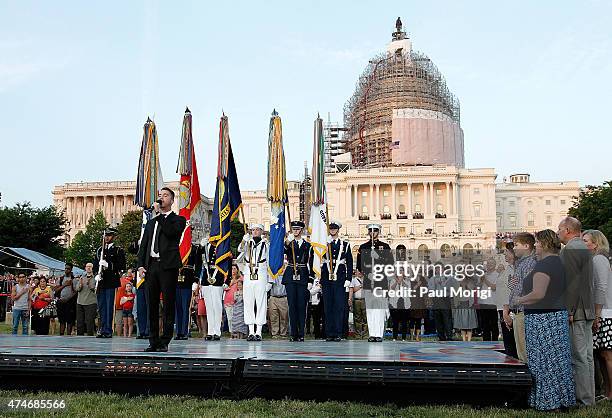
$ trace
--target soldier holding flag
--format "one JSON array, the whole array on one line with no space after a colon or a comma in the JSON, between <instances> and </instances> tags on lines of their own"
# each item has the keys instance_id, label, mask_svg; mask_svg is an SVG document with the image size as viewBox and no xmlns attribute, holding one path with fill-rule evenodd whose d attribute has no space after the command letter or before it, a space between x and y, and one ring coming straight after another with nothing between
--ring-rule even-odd
<instances>
[{"instance_id":1,"label":"soldier holding flag","mask_svg":"<svg viewBox=\"0 0 612 418\"><path fill-rule=\"evenodd\" d=\"M285 246L285 253L288 263L284 272L282 282L286 287L289 312L290 330L291 335L290 341L304 342L306 316L308 301L310 294L308 290L308 284L311 280L313 259L312 254L312 246L301 236L305 226L303 221L291 221L291 232L288 237Z\"/></svg>"},{"instance_id":2,"label":"soldier holding flag","mask_svg":"<svg viewBox=\"0 0 612 418\"><path fill-rule=\"evenodd\" d=\"M213 339L218 340L221 334L220 330L223 306L223 286L231 272L232 260L232 254L230 248L231 222L238 214L242 206L242 202L229 134L228 118L224 115L220 119L219 136L217 182L211 224L210 240L211 248L214 248L214 271L207 280L210 286L205 287L204 297L207 310L210 336L211 322L213 322ZM213 258L209 252L209 263ZM214 318L210 316L214 313Z\"/></svg>"},{"instance_id":3,"label":"soldier holding flag","mask_svg":"<svg viewBox=\"0 0 612 418\"><path fill-rule=\"evenodd\" d=\"M340 341L342 337L344 313L347 302L346 290L345 289L349 287L352 280L353 264L353 260L350 243L339 238L339 231L342 225L339 221L334 220L329 223L331 253L326 256L325 261L322 267L321 278L323 298L323 303L325 314L325 333L328 341Z\"/></svg>"},{"instance_id":4,"label":"soldier holding flag","mask_svg":"<svg viewBox=\"0 0 612 418\"><path fill-rule=\"evenodd\" d=\"M245 278L243 285L244 320L249 329L247 341L262 341L261 331L263 326L266 322L267 304L267 292L271 289L272 285L268 279L268 264L267 260L269 251L268 241L262 235L264 228L262 224L254 224L251 229L253 234L245 234L239 247L240 255L237 261L240 265Z\"/></svg>"},{"instance_id":5,"label":"soldier holding flag","mask_svg":"<svg viewBox=\"0 0 612 418\"><path fill-rule=\"evenodd\" d=\"M225 279L224 275L220 273L216 267L217 247L203 238L201 254L202 266L199 277L199 283L206 308L207 322L208 328L206 338L207 341L216 341L220 340L223 305L223 295Z\"/></svg>"},{"instance_id":6,"label":"soldier holding flag","mask_svg":"<svg viewBox=\"0 0 612 418\"><path fill-rule=\"evenodd\" d=\"M120 287L120 278L122 273L126 267L126 259L124 250L114 244L114 238L118 231L113 228L107 228L104 233L104 245L97 250L94 265L94 270L99 271L101 267L101 279L96 287L98 308L100 317L100 325L97 338L111 338L113 331L113 325L114 303L116 288Z\"/></svg>"},{"instance_id":7,"label":"soldier holding flag","mask_svg":"<svg viewBox=\"0 0 612 418\"><path fill-rule=\"evenodd\" d=\"M388 304L385 296L375 296L374 289L378 287L385 289L388 287L388 282L386 277L381 280L375 280L373 273L374 265L387 265L393 263L390 247L387 243L383 242L378 239L381 228L380 224L370 224L367 227L370 240L360 245L357 256L357 267L359 274L363 279L363 292L365 295L366 315L369 334L368 342L382 342L383 340L386 322L388 315Z\"/></svg>"}]
</instances>

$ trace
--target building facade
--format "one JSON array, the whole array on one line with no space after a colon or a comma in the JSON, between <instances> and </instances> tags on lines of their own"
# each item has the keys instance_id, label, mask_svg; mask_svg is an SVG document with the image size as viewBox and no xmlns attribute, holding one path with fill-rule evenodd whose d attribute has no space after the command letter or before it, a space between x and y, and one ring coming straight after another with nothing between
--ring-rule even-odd
<instances>
[{"instance_id":1,"label":"building facade","mask_svg":"<svg viewBox=\"0 0 612 418\"><path fill-rule=\"evenodd\" d=\"M496 185L496 228L500 234L510 234L522 231L533 232L546 229L556 230L560 221L568 215L568 211L572 206L580 191L580 186L577 181L555 182L530 182L530 174L512 174L508 182L501 183Z\"/></svg>"},{"instance_id":2,"label":"building facade","mask_svg":"<svg viewBox=\"0 0 612 418\"><path fill-rule=\"evenodd\" d=\"M269 230L271 221L270 214L270 203L267 199L267 195L265 190L247 191L241 191L242 196L243 208L245 220L248 224L259 223L264 225L265 230ZM300 219L300 187L303 182L293 181L288 181L288 190L289 208L291 220L296 220Z\"/></svg>"},{"instance_id":3,"label":"building facade","mask_svg":"<svg viewBox=\"0 0 612 418\"><path fill-rule=\"evenodd\" d=\"M329 217L342 221L341 235L355 247L367 240L367 225L374 222L382 225L381 238L389 243L393 249L402 248L420 255L430 254L434 260L443 252L448 253L469 250L490 249L495 247L495 174L493 169L463 169L452 166L415 166L365 169L353 169L340 173L329 173L326 178ZM265 191L243 192L243 203L251 222L260 222L269 227L269 204L265 199Z\"/></svg>"},{"instance_id":4,"label":"building facade","mask_svg":"<svg viewBox=\"0 0 612 418\"><path fill-rule=\"evenodd\" d=\"M90 182L68 183L59 186L55 186L52 192L54 206L64 212L67 222L66 228L65 245L69 245L79 231L84 231L89 220L98 210L102 211L108 223L112 226L116 226L121 222L123 215L131 211L142 209L134 205L134 196L136 188L136 181L107 181L105 182ZM194 220L193 224L197 232L201 234L208 234L213 201L202 195L201 220ZM179 181L165 183L166 185L177 193L179 189ZM177 198L172 209L178 213Z\"/></svg>"}]
</instances>

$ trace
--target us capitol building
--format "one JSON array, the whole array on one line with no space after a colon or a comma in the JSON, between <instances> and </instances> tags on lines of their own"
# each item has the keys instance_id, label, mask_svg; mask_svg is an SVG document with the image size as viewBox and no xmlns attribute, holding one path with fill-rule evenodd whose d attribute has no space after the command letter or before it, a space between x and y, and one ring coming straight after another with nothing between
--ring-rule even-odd
<instances>
[{"instance_id":1,"label":"us capitol building","mask_svg":"<svg viewBox=\"0 0 612 418\"><path fill-rule=\"evenodd\" d=\"M329 216L344 223L340 233L355 246L367 240L366 225L373 222L382 224L381 238L395 248L405 249L417 256L432 254L434 259L445 254L493 249L500 234L555 228L571 206L580 189L578 182L531 182L529 174L516 174L496 184L495 168L465 168L464 135L460 123L460 105L458 99L450 92L442 75L426 54L414 51L399 19L385 52L371 59L357 83L356 91L345 105L343 127L330 121L325 124L326 176ZM69 222L68 243L79 230L84 230L88 218L98 209L102 209L109 223L117 224L125 212L138 209L132 205L136 182L119 181L115 182L71 183L54 187L54 204L65 211ZM250 223L262 223L268 228L270 224L270 207L263 190L242 191L245 219ZM302 181L288 183L292 218L308 219L309 197L309 178L306 172ZM205 218L201 223L209 222L212 205L211 199L203 198Z\"/></svg>"}]
</instances>

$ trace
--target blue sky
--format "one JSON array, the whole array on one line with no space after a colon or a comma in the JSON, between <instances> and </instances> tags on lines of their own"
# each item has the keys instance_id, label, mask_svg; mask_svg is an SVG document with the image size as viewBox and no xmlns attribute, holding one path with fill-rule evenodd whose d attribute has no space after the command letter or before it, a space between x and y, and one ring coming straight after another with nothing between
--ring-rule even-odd
<instances>
[{"instance_id":1,"label":"blue sky","mask_svg":"<svg viewBox=\"0 0 612 418\"><path fill-rule=\"evenodd\" d=\"M135 179L143 123L149 115L157 122L164 179L175 179L182 117L186 104L192 111L200 180L204 194L213 195L218 124L223 109L227 115L242 190L265 188L268 126L271 110L276 107L282 118L289 179L297 179L302 174L304 160L311 160L312 122L317 113L341 122L342 110L368 60L387 45L396 17L400 15L416 49L427 54L446 77L448 87L460 98L467 168L496 167L499 180L513 172L529 172L536 181L578 180L582 184L598 184L611 177L612 142L609 127L612 91L612 33L609 28L612 6L607 1L548 1L481 2L446 2L372 1L320 2L99 2L4 2L0 3L0 189L3 206L27 200L36 205L50 205L52 186L67 182Z\"/></svg>"}]
</instances>

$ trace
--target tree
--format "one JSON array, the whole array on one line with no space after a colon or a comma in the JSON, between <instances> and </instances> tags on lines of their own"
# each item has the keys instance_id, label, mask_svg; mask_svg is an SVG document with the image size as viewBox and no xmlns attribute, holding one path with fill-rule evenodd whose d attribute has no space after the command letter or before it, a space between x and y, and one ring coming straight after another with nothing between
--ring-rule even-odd
<instances>
[{"instance_id":1,"label":"tree","mask_svg":"<svg viewBox=\"0 0 612 418\"><path fill-rule=\"evenodd\" d=\"M81 231L77 233L70 246L66 251L66 261L70 261L77 267L84 268L85 264L94 261L96 251L102 244L102 239L104 231L108 226L105 218L101 210L98 210L89 220L84 232Z\"/></svg>"},{"instance_id":2,"label":"tree","mask_svg":"<svg viewBox=\"0 0 612 418\"><path fill-rule=\"evenodd\" d=\"M123 248L126 253L126 265L129 267L134 267L137 261L136 246L140 237L142 225L142 211L130 211L123 215L121 223L117 227L118 234L115 240L120 247Z\"/></svg>"},{"instance_id":3,"label":"tree","mask_svg":"<svg viewBox=\"0 0 612 418\"><path fill-rule=\"evenodd\" d=\"M53 206L41 208L33 208L29 202L17 203L13 208L6 207L0 208L0 246L21 247L37 251L55 258L62 258L64 251L62 244L64 238L66 219L63 213L59 211Z\"/></svg>"},{"instance_id":4,"label":"tree","mask_svg":"<svg viewBox=\"0 0 612 418\"><path fill-rule=\"evenodd\" d=\"M602 186L588 186L581 191L577 199L575 197L573 206L569 211L570 215L580 220L584 229L596 229L601 231L607 237L609 241L612 239L612 180L604 182Z\"/></svg>"}]
</instances>

